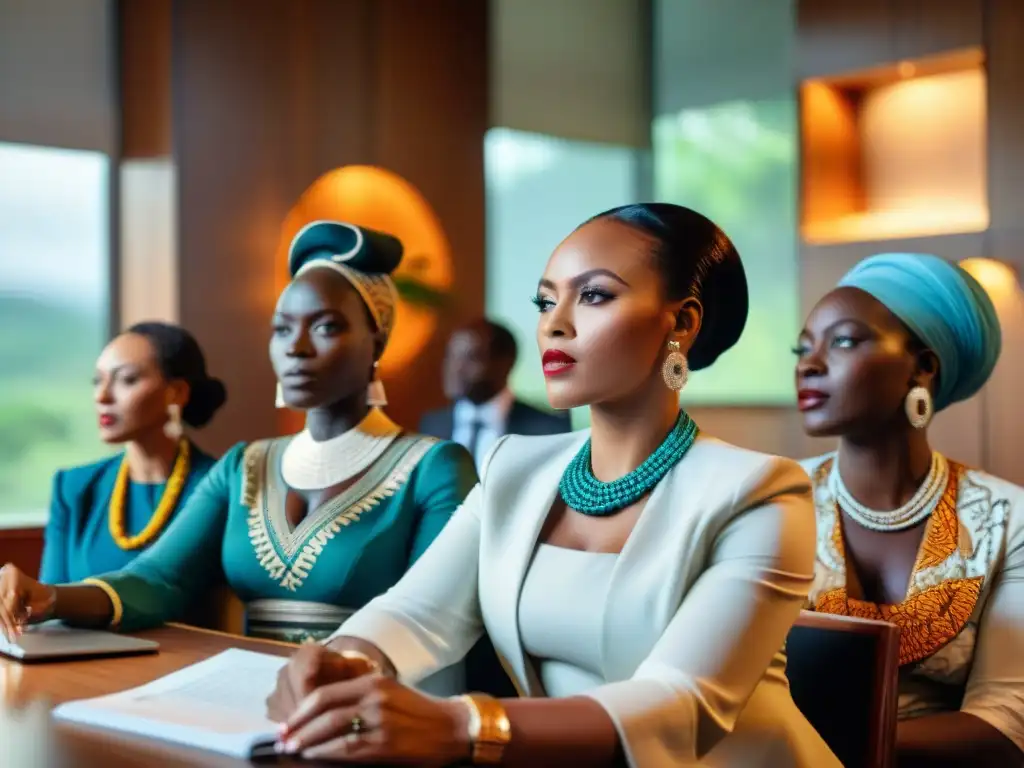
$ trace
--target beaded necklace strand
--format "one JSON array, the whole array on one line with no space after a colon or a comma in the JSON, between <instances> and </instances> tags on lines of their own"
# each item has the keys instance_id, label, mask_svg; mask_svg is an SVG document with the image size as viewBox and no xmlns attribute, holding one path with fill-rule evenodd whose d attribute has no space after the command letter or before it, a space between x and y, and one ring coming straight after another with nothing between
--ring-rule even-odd
<instances>
[{"instance_id":1,"label":"beaded necklace strand","mask_svg":"<svg viewBox=\"0 0 1024 768\"><path fill-rule=\"evenodd\" d=\"M188 476L190 468L190 446L187 440L182 439L179 444L178 455L157 508L145 527L138 535L128 536L125 529L125 510L129 480L129 462L127 454L122 458L109 505L109 531L116 544L123 550L136 550L145 547L158 537L174 512Z\"/></svg>"},{"instance_id":2,"label":"beaded necklace strand","mask_svg":"<svg viewBox=\"0 0 1024 768\"><path fill-rule=\"evenodd\" d=\"M561 496L570 508L590 516L608 516L629 507L650 492L683 457L689 450L699 434L698 426L685 411L681 411L676 424L658 448L637 468L619 479L606 483L599 480L594 476L591 463L591 439L587 440L565 470L559 485Z\"/></svg>"}]
</instances>

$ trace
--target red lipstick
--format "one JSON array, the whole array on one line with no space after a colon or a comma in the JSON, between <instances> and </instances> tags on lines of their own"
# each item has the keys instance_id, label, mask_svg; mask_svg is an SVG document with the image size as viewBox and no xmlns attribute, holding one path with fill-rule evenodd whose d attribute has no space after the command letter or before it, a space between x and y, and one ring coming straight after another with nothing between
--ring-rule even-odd
<instances>
[{"instance_id":1,"label":"red lipstick","mask_svg":"<svg viewBox=\"0 0 1024 768\"><path fill-rule=\"evenodd\" d=\"M575 366L576 360L566 353L556 349L549 349L544 352L542 358L542 363L544 375L550 377L560 375L568 372Z\"/></svg>"},{"instance_id":2,"label":"red lipstick","mask_svg":"<svg viewBox=\"0 0 1024 768\"><path fill-rule=\"evenodd\" d=\"M101 414L98 418L98 423L101 428L108 428L112 426L116 423L117 419L114 415L110 414Z\"/></svg>"},{"instance_id":3,"label":"red lipstick","mask_svg":"<svg viewBox=\"0 0 1024 768\"><path fill-rule=\"evenodd\" d=\"M798 392L798 407L801 412L805 412L819 408L827 401L829 395L818 390L810 389L800 389Z\"/></svg>"}]
</instances>

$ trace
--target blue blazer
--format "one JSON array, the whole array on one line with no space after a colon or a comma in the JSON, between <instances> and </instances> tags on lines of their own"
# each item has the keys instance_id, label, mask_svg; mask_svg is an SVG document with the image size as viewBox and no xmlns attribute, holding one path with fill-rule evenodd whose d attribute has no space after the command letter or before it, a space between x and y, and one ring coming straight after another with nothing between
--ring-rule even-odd
<instances>
[{"instance_id":1,"label":"blue blazer","mask_svg":"<svg viewBox=\"0 0 1024 768\"><path fill-rule=\"evenodd\" d=\"M109 506L123 453L112 457L86 465L58 471L54 476L49 519L46 527L43 554L39 577L42 582L52 584L69 583L123 568L146 549L126 551L121 549L109 533ZM133 535L143 530L155 511L166 485L129 483L125 514L127 534ZM191 449L191 463L189 475L172 517L176 517L195 488L216 462L193 445Z\"/></svg>"}]
</instances>

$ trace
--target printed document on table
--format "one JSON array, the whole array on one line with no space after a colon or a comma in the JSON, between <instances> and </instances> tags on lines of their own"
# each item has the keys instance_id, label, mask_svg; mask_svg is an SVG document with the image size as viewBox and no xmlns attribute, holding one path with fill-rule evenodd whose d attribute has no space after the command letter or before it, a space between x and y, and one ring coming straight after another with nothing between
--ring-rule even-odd
<instances>
[{"instance_id":1,"label":"printed document on table","mask_svg":"<svg viewBox=\"0 0 1024 768\"><path fill-rule=\"evenodd\" d=\"M277 726L266 717L266 699L275 687L277 673L287 662L287 658L232 649L137 688L106 696L67 703L54 709L55 718L77 723L133 733L244 758L250 756L255 748L272 743L276 737Z\"/></svg>"}]
</instances>

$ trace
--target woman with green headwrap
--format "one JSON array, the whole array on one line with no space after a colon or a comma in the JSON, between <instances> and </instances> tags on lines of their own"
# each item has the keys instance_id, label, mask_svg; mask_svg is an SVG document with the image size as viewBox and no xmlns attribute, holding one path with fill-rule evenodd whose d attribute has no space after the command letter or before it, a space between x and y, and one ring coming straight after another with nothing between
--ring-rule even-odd
<instances>
[{"instance_id":1,"label":"woman with green headwrap","mask_svg":"<svg viewBox=\"0 0 1024 768\"><path fill-rule=\"evenodd\" d=\"M951 460L930 448L926 430L933 414L974 395L990 377L1001 351L1001 330L992 302L977 281L962 269L932 255L882 254L863 260L813 309L799 338L796 377L805 429L810 435L839 437L839 451L803 463L814 483L818 531L815 583L809 597L817 611L888 621L901 627L897 761L899 766L1019 766L1024 759L1024 489Z\"/></svg>"},{"instance_id":2,"label":"woman with green headwrap","mask_svg":"<svg viewBox=\"0 0 1024 768\"><path fill-rule=\"evenodd\" d=\"M394 322L397 292L390 276L402 257L402 244L391 236L340 222L316 222L303 229L292 242L288 259L292 280L278 300L271 331L270 356L279 382L278 403L306 412L306 428L297 435L236 445L213 467L159 542L127 567L75 585L42 585L7 565L0 574L0 632L15 636L25 622L55 617L73 624L136 630L183 618L224 581L245 604L247 634L295 642L328 636L346 617L397 582L436 537L477 480L472 457L459 445L405 432L383 413L383 389L375 374Z\"/></svg>"}]
</instances>

